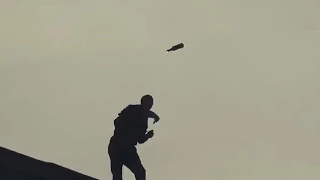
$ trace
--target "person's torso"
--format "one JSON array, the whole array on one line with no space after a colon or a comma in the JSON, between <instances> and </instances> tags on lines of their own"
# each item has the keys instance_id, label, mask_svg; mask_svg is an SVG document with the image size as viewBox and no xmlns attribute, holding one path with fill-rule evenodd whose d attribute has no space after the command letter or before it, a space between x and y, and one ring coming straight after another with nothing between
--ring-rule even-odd
<instances>
[{"instance_id":1,"label":"person's torso","mask_svg":"<svg viewBox=\"0 0 320 180\"><path fill-rule=\"evenodd\" d=\"M137 145L138 138L143 134L145 134L148 128L148 118L142 107L139 105L129 105L123 110L115 120L115 128L113 137L115 141L122 144L133 145Z\"/></svg>"}]
</instances>

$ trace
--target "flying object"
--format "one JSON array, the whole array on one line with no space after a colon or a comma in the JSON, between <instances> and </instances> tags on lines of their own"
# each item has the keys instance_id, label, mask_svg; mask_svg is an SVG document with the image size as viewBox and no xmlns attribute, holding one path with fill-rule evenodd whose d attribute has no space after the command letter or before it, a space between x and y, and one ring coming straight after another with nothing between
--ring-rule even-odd
<instances>
[{"instance_id":1,"label":"flying object","mask_svg":"<svg viewBox=\"0 0 320 180\"><path fill-rule=\"evenodd\" d=\"M175 51L179 49L184 48L184 44L182 43L180 43L176 45L171 47L171 48L166 51L167 53L171 51Z\"/></svg>"}]
</instances>

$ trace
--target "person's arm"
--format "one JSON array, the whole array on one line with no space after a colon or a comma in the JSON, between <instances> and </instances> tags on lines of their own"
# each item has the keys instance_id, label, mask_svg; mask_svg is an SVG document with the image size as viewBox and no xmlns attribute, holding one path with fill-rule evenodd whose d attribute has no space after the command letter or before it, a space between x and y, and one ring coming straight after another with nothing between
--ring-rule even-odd
<instances>
[{"instance_id":1,"label":"person's arm","mask_svg":"<svg viewBox=\"0 0 320 180\"><path fill-rule=\"evenodd\" d=\"M160 117L154 112L150 110L148 116L148 118L153 118L154 119L154 123L158 122L160 119Z\"/></svg>"},{"instance_id":2,"label":"person's arm","mask_svg":"<svg viewBox=\"0 0 320 180\"><path fill-rule=\"evenodd\" d=\"M138 138L138 143L141 144L145 143L148 139L152 138L154 134L153 130L152 130L150 131L149 131L146 133L140 136L139 140Z\"/></svg>"},{"instance_id":3,"label":"person's arm","mask_svg":"<svg viewBox=\"0 0 320 180\"><path fill-rule=\"evenodd\" d=\"M138 143L141 144L145 143L149 138L146 134L145 135L138 139Z\"/></svg>"}]
</instances>

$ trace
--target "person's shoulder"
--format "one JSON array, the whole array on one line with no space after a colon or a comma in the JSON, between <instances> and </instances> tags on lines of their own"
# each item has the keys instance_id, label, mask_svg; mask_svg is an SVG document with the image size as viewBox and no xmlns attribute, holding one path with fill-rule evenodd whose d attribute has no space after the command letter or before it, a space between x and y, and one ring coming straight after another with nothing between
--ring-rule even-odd
<instances>
[{"instance_id":1,"label":"person's shoulder","mask_svg":"<svg viewBox=\"0 0 320 180\"><path fill-rule=\"evenodd\" d=\"M138 104L130 104L120 112L119 115L122 114L124 114L136 112L142 109L142 106Z\"/></svg>"},{"instance_id":2,"label":"person's shoulder","mask_svg":"<svg viewBox=\"0 0 320 180\"><path fill-rule=\"evenodd\" d=\"M138 108L142 108L142 105L140 104L130 104L127 106Z\"/></svg>"},{"instance_id":3,"label":"person's shoulder","mask_svg":"<svg viewBox=\"0 0 320 180\"><path fill-rule=\"evenodd\" d=\"M131 110L135 110L142 109L142 106L139 104L130 104L124 109Z\"/></svg>"},{"instance_id":4,"label":"person's shoulder","mask_svg":"<svg viewBox=\"0 0 320 180\"><path fill-rule=\"evenodd\" d=\"M126 107L135 108L142 106L139 104L130 104Z\"/></svg>"}]
</instances>

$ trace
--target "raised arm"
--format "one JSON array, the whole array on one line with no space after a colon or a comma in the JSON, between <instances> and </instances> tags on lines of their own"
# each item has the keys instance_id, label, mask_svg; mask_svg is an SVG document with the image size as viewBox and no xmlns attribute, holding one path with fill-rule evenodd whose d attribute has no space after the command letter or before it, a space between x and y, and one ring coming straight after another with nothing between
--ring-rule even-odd
<instances>
[{"instance_id":1,"label":"raised arm","mask_svg":"<svg viewBox=\"0 0 320 180\"><path fill-rule=\"evenodd\" d=\"M148 116L148 118L153 118L154 120L153 124L154 123L155 123L159 121L160 119L160 117L154 112L150 110Z\"/></svg>"}]
</instances>

